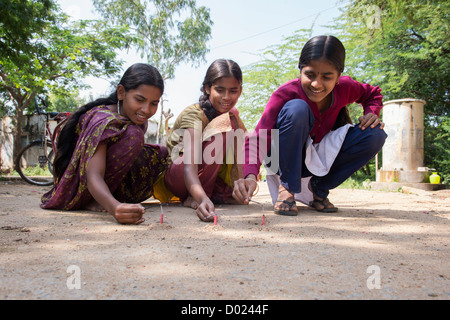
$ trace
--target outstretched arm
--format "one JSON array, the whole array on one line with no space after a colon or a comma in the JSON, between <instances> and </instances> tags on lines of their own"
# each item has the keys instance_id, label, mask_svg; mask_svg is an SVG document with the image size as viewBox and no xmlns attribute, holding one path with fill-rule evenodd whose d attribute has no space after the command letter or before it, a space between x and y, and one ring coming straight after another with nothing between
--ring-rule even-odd
<instances>
[{"instance_id":1,"label":"outstretched arm","mask_svg":"<svg viewBox=\"0 0 450 320\"><path fill-rule=\"evenodd\" d=\"M196 211L198 217L203 221L212 221L215 213L215 208L213 202L209 198L205 192L199 178L198 173L198 166L195 161L194 147L195 143L194 139L195 137L193 128L189 128L185 130L189 133L183 136L191 141L185 141L184 156L184 178L187 190L192 197L198 204Z\"/></svg>"},{"instance_id":2,"label":"outstretched arm","mask_svg":"<svg viewBox=\"0 0 450 320\"><path fill-rule=\"evenodd\" d=\"M143 206L139 204L131 204L121 203L115 199L104 179L106 164L106 155L107 149L106 144L100 144L97 148L87 167L87 186L89 191L95 200L117 220L120 224L139 224L145 221L142 217L145 212L145 210Z\"/></svg>"}]
</instances>

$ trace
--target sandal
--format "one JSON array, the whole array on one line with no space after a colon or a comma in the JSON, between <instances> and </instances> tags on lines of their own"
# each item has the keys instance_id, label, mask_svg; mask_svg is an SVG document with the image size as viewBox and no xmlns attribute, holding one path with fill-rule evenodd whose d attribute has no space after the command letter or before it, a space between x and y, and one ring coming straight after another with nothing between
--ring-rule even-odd
<instances>
[{"instance_id":1,"label":"sandal","mask_svg":"<svg viewBox=\"0 0 450 320\"><path fill-rule=\"evenodd\" d=\"M283 200L278 199L277 198L276 203L280 202L288 205L288 210L286 210L274 209L274 213L279 215L292 216L297 216L298 212L295 199L292 201L288 201L287 199ZM281 192L288 192L292 198L294 196L285 188L280 184L279 191L279 196ZM292 209L295 208L295 210Z\"/></svg>"},{"instance_id":2,"label":"sandal","mask_svg":"<svg viewBox=\"0 0 450 320\"><path fill-rule=\"evenodd\" d=\"M320 212L330 213L331 212L337 212L338 210L338 208L333 205L329 200L328 198L322 200L320 199L315 199L311 202L310 203L310 207L311 207ZM321 207L320 209L318 206L319 204ZM331 204L331 208L330 206Z\"/></svg>"},{"instance_id":3,"label":"sandal","mask_svg":"<svg viewBox=\"0 0 450 320\"><path fill-rule=\"evenodd\" d=\"M309 204L310 207L320 212L330 213L331 212L337 212L338 208L333 205L329 200L328 198L322 199L321 199L317 196L313 190L311 184L311 180L308 185L309 190L310 190L313 195L313 200ZM318 209L318 205L322 207Z\"/></svg>"},{"instance_id":4,"label":"sandal","mask_svg":"<svg viewBox=\"0 0 450 320\"><path fill-rule=\"evenodd\" d=\"M289 210L276 210L275 208L274 212L275 214L289 216L296 216L298 215L298 211L296 210L291 210L294 205L296 208L296 201L280 200L275 201L277 202L281 202L287 204L289 208Z\"/></svg>"}]
</instances>

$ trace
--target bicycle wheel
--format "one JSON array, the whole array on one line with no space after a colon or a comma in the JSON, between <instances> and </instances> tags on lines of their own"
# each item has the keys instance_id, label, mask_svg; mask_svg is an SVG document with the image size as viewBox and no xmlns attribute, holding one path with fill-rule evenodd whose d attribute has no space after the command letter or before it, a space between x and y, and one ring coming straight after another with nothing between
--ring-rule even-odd
<instances>
[{"instance_id":1,"label":"bicycle wheel","mask_svg":"<svg viewBox=\"0 0 450 320\"><path fill-rule=\"evenodd\" d=\"M51 142L47 142L46 152L43 144L39 141L35 141L26 146L19 154L16 161L16 169L23 180L34 185L46 186L54 184L53 173L53 166L54 154Z\"/></svg>"}]
</instances>

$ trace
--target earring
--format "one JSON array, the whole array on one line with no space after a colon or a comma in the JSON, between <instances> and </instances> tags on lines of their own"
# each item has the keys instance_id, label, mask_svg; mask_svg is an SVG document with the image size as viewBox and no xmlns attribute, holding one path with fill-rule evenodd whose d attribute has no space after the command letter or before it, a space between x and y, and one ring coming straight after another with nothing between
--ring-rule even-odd
<instances>
[{"instance_id":1,"label":"earring","mask_svg":"<svg viewBox=\"0 0 450 320\"><path fill-rule=\"evenodd\" d=\"M120 116L120 100L118 100L117 105L117 112Z\"/></svg>"}]
</instances>

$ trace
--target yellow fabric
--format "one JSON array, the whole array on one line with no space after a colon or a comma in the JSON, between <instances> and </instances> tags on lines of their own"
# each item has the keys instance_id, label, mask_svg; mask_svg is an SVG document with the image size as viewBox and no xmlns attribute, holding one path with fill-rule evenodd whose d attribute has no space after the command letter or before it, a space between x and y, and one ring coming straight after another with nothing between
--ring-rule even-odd
<instances>
[{"instance_id":1,"label":"yellow fabric","mask_svg":"<svg viewBox=\"0 0 450 320\"><path fill-rule=\"evenodd\" d=\"M180 200L178 197L174 196L166 186L164 182L165 173L160 175L160 176L156 182L153 187L153 197L163 203L171 202Z\"/></svg>"},{"instance_id":2,"label":"yellow fabric","mask_svg":"<svg viewBox=\"0 0 450 320\"><path fill-rule=\"evenodd\" d=\"M233 166L233 164L222 164L219 170L218 175L226 184L232 187L233 187L233 182L231 178L231 173Z\"/></svg>"}]
</instances>

